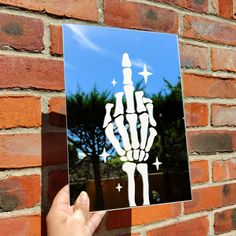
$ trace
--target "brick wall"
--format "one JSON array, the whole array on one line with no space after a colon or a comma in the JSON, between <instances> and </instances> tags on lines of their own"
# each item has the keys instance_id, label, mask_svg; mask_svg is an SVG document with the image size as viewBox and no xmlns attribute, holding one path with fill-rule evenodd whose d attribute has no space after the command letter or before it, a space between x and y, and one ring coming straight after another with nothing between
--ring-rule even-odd
<instances>
[{"instance_id":1,"label":"brick wall","mask_svg":"<svg viewBox=\"0 0 236 236\"><path fill-rule=\"evenodd\" d=\"M125 28L177 33L179 36L184 89L188 139L193 190L193 201L182 203L166 204L158 206L111 212L107 214L98 230L96 235L131 235L135 236L168 235L200 236L209 235L236 235L236 69L236 0L136 0L132 1L118 0L56 0L52 1L24 0L0 0L0 148L0 234L18 236L45 235L44 219L47 210L58 189L67 182L65 135L65 121L62 38L61 23L81 23L113 26Z\"/></svg>"}]
</instances>

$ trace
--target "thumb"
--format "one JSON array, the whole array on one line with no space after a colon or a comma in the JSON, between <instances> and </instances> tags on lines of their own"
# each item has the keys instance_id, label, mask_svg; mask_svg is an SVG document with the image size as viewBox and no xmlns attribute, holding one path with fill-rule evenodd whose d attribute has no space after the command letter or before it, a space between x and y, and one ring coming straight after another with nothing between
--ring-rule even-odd
<instances>
[{"instance_id":1,"label":"thumb","mask_svg":"<svg viewBox=\"0 0 236 236\"><path fill-rule=\"evenodd\" d=\"M73 210L74 210L73 217L75 219L79 221L81 225L85 225L87 221L89 213L89 198L86 192L82 191L76 200Z\"/></svg>"}]
</instances>

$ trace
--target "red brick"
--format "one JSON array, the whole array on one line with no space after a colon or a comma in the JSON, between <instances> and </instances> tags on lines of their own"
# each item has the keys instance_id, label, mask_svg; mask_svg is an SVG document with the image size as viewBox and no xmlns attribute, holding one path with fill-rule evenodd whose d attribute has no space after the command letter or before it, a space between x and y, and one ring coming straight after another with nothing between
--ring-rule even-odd
<instances>
[{"instance_id":1,"label":"red brick","mask_svg":"<svg viewBox=\"0 0 236 236\"><path fill-rule=\"evenodd\" d=\"M236 19L236 2L234 0L233 3L233 18Z\"/></svg>"},{"instance_id":2,"label":"red brick","mask_svg":"<svg viewBox=\"0 0 236 236\"><path fill-rule=\"evenodd\" d=\"M236 96L236 80L232 78L221 78L202 75L192 74L184 74L183 78L184 82L184 95L188 97L195 97L216 98L235 98Z\"/></svg>"},{"instance_id":3,"label":"red brick","mask_svg":"<svg viewBox=\"0 0 236 236\"><path fill-rule=\"evenodd\" d=\"M208 165L208 161L204 160L200 160L202 161L192 161L190 164L191 180L192 184L207 182L209 181L209 174Z\"/></svg>"},{"instance_id":4,"label":"red brick","mask_svg":"<svg viewBox=\"0 0 236 236\"><path fill-rule=\"evenodd\" d=\"M43 135L37 134L4 134L0 135L0 155L1 157L0 168L20 168L24 167L54 165L63 164L67 163L66 138L65 133L44 133Z\"/></svg>"},{"instance_id":5,"label":"red brick","mask_svg":"<svg viewBox=\"0 0 236 236\"><path fill-rule=\"evenodd\" d=\"M64 133L44 133L42 136L42 165L44 166L51 165L66 164L67 162L67 145L66 134Z\"/></svg>"},{"instance_id":6,"label":"red brick","mask_svg":"<svg viewBox=\"0 0 236 236\"><path fill-rule=\"evenodd\" d=\"M131 225L132 218L131 213L132 215L131 209L124 209L126 210L121 210L111 211L107 213L106 226L107 230L110 230L120 228L129 228L132 224Z\"/></svg>"},{"instance_id":7,"label":"red brick","mask_svg":"<svg viewBox=\"0 0 236 236\"><path fill-rule=\"evenodd\" d=\"M49 102L49 124L56 126L62 127L66 127L66 123L65 125L66 119L65 120L66 109L65 98L63 97L53 97Z\"/></svg>"},{"instance_id":8,"label":"red brick","mask_svg":"<svg viewBox=\"0 0 236 236\"><path fill-rule=\"evenodd\" d=\"M40 97L24 96L6 96L4 97L0 97L0 128L26 127L40 127L41 125L41 110Z\"/></svg>"},{"instance_id":9,"label":"red brick","mask_svg":"<svg viewBox=\"0 0 236 236\"><path fill-rule=\"evenodd\" d=\"M206 236L208 235L209 227L209 221L207 217L203 217L195 219L194 219L182 222L172 225L161 228L154 229L150 230L147 234L149 236L191 236L193 235Z\"/></svg>"},{"instance_id":10,"label":"red brick","mask_svg":"<svg viewBox=\"0 0 236 236\"><path fill-rule=\"evenodd\" d=\"M41 191L40 184L40 176L38 175L27 175L29 176L9 177L10 178L0 180L0 187L1 191L0 193L1 199L0 204L0 209L4 211L9 211L32 207L38 204L39 204L40 200Z\"/></svg>"},{"instance_id":11,"label":"red brick","mask_svg":"<svg viewBox=\"0 0 236 236\"><path fill-rule=\"evenodd\" d=\"M63 45L62 32L62 28L61 26L51 25L49 26L50 30L50 39L51 37L50 53L53 55L62 55L63 53Z\"/></svg>"},{"instance_id":12,"label":"red brick","mask_svg":"<svg viewBox=\"0 0 236 236\"><path fill-rule=\"evenodd\" d=\"M181 66L187 68L192 68L196 69L197 68L206 70L207 69L208 61L208 48L199 46L187 44L180 44L180 52L181 62Z\"/></svg>"},{"instance_id":13,"label":"red brick","mask_svg":"<svg viewBox=\"0 0 236 236\"><path fill-rule=\"evenodd\" d=\"M188 202L184 202L184 213L187 214L200 211L209 210L221 207L232 205L236 203L236 184L225 184L225 185L209 187L207 188L194 189L193 192L193 200Z\"/></svg>"},{"instance_id":14,"label":"red brick","mask_svg":"<svg viewBox=\"0 0 236 236\"><path fill-rule=\"evenodd\" d=\"M1 218L0 221L1 235L10 236L10 235L19 236L40 236L41 234L41 217L38 215L29 215L27 216L22 216L7 218Z\"/></svg>"},{"instance_id":15,"label":"red brick","mask_svg":"<svg viewBox=\"0 0 236 236\"><path fill-rule=\"evenodd\" d=\"M207 104L197 103L186 103L185 106L186 121L186 125L187 127L198 126L207 126L208 124L208 108Z\"/></svg>"},{"instance_id":16,"label":"red brick","mask_svg":"<svg viewBox=\"0 0 236 236\"><path fill-rule=\"evenodd\" d=\"M234 105L227 105L213 104L212 107L212 118L211 122L213 126L235 126L236 124L235 115L236 117L236 106Z\"/></svg>"},{"instance_id":17,"label":"red brick","mask_svg":"<svg viewBox=\"0 0 236 236\"><path fill-rule=\"evenodd\" d=\"M222 186L222 194L221 192L222 198L222 206L226 206L234 204L236 204L236 184L226 184Z\"/></svg>"},{"instance_id":18,"label":"red brick","mask_svg":"<svg viewBox=\"0 0 236 236\"><path fill-rule=\"evenodd\" d=\"M223 17L229 18L233 18L233 1L235 0L218 0L218 15L222 16Z\"/></svg>"},{"instance_id":19,"label":"red brick","mask_svg":"<svg viewBox=\"0 0 236 236\"><path fill-rule=\"evenodd\" d=\"M125 28L130 28L146 30L152 30L164 32L175 33L178 31L178 15L175 11L160 8L139 3L133 3L123 0L104 0L104 10L105 24Z\"/></svg>"},{"instance_id":20,"label":"red brick","mask_svg":"<svg viewBox=\"0 0 236 236\"><path fill-rule=\"evenodd\" d=\"M16 49L20 50L41 51L44 49L43 41L43 37L44 33L43 24L41 20L26 17L7 14L0 14L0 27L1 31L0 38L0 45L3 46L9 46Z\"/></svg>"},{"instance_id":21,"label":"red brick","mask_svg":"<svg viewBox=\"0 0 236 236\"><path fill-rule=\"evenodd\" d=\"M226 233L231 231L236 230L236 208L232 209L231 209L220 212L215 213L215 218L214 225L215 233L218 234Z\"/></svg>"},{"instance_id":22,"label":"red brick","mask_svg":"<svg viewBox=\"0 0 236 236\"><path fill-rule=\"evenodd\" d=\"M64 17L65 16L71 18L75 18L92 21L97 21L98 19L98 13L96 0L79 1L75 0L66 0L66 5L64 0L45 1L31 0L0 0L0 3L6 5L14 6L30 10L33 10L43 12Z\"/></svg>"},{"instance_id":23,"label":"red brick","mask_svg":"<svg viewBox=\"0 0 236 236\"><path fill-rule=\"evenodd\" d=\"M48 199L49 203L52 203L53 200L56 195L61 188L68 184L68 172L65 170L55 170L50 172L48 178Z\"/></svg>"},{"instance_id":24,"label":"red brick","mask_svg":"<svg viewBox=\"0 0 236 236\"><path fill-rule=\"evenodd\" d=\"M51 90L64 90L64 85L63 74L64 76L63 67L63 62L56 60L49 60L29 57L9 56L0 55L0 69L1 73L0 88L10 88L14 87L23 88L33 88Z\"/></svg>"},{"instance_id":25,"label":"red brick","mask_svg":"<svg viewBox=\"0 0 236 236\"><path fill-rule=\"evenodd\" d=\"M231 45L236 45L236 36L235 32L236 30L236 26L230 23L220 22L219 22L215 20L210 20L205 18L194 16L190 16L188 15L184 17L184 29L183 33L184 37L201 40L211 42L224 44Z\"/></svg>"},{"instance_id":26,"label":"red brick","mask_svg":"<svg viewBox=\"0 0 236 236\"><path fill-rule=\"evenodd\" d=\"M186 202L184 204L184 212L185 214L202 211L206 210L210 210L222 206L222 187L220 186L215 186L217 187L212 187L197 189L195 189L191 192L193 193L193 197L192 201Z\"/></svg>"},{"instance_id":27,"label":"red brick","mask_svg":"<svg viewBox=\"0 0 236 236\"><path fill-rule=\"evenodd\" d=\"M162 2L167 3L172 5L176 5L193 11L202 12L207 12L208 10L208 0L200 0L194 1L178 0L153 0L156 2Z\"/></svg>"},{"instance_id":28,"label":"red brick","mask_svg":"<svg viewBox=\"0 0 236 236\"><path fill-rule=\"evenodd\" d=\"M176 204L165 204L154 206L149 207L137 208L132 209L132 226L136 225L147 224L155 222L162 220L176 217L180 215L181 211L181 205L178 203L174 203Z\"/></svg>"},{"instance_id":29,"label":"red brick","mask_svg":"<svg viewBox=\"0 0 236 236\"><path fill-rule=\"evenodd\" d=\"M212 70L217 71L225 71L236 72L236 50L229 49L231 50L226 49L214 48L213 50L212 48L212 53L211 57L212 61Z\"/></svg>"},{"instance_id":30,"label":"red brick","mask_svg":"<svg viewBox=\"0 0 236 236\"><path fill-rule=\"evenodd\" d=\"M41 164L41 135L39 134L3 134L1 135L0 136L0 155L1 157L0 168L16 168L27 167L40 166Z\"/></svg>"},{"instance_id":31,"label":"red brick","mask_svg":"<svg viewBox=\"0 0 236 236\"><path fill-rule=\"evenodd\" d=\"M208 154L212 154L220 152L231 152L236 150L236 132L234 131L226 131L222 130L220 131L190 131L187 133L188 141L188 147L190 152L197 153Z\"/></svg>"},{"instance_id":32,"label":"red brick","mask_svg":"<svg viewBox=\"0 0 236 236\"><path fill-rule=\"evenodd\" d=\"M217 182L218 181L222 181L226 180L235 179L236 177L236 160L234 159L229 159L227 160L217 160L213 162L213 168L212 166L213 176L213 181Z\"/></svg>"}]
</instances>

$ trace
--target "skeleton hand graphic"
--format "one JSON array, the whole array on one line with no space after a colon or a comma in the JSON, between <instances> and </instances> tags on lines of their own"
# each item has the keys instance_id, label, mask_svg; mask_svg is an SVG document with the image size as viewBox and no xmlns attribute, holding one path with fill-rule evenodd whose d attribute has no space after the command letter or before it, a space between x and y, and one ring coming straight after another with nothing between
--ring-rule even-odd
<instances>
[{"instance_id":1,"label":"skeleton hand graphic","mask_svg":"<svg viewBox=\"0 0 236 236\"><path fill-rule=\"evenodd\" d=\"M122 166L122 170L126 172L128 177L128 197L130 206L136 206L135 199L135 186L134 175L136 168L141 175L143 183L143 205L150 205L149 196L148 165L145 163L149 157L149 153L157 133L154 127L156 126L156 122L153 116L153 104L151 99L144 97L144 91L134 91L132 77L131 62L127 53L124 53L122 59L124 92L119 92L115 94L116 100L115 104L109 103L105 105L106 112L103 125L107 137L115 149L120 158L124 163ZM120 143L114 131L117 129L123 143ZM126 102L126 107L123 101L123 97ZM114 106L114 112L112 115L113 108Z\"/></svg>"}]
</instances>

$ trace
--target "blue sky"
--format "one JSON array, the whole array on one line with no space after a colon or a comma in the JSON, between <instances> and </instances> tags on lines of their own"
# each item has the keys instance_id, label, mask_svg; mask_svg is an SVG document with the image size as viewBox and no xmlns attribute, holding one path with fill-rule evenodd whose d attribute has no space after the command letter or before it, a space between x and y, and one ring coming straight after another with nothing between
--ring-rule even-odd
<instances>
[{"instance_id":1,"label":"blue sky","mask_svg":"<svg viewBox=\"0 0 236 236\"><path fill-rule=\"evenodd\" d=\"M146 64L148 71L153 74L149 76L145 89L147 93L151 94L156 93L164 89L163 77L174 85L177 83L180 72L179 68L178 41L177 35L133 30L127 30L104 27L68 24L63 25L64 49L65 77L67 94L74 94L77 90L78 84L82 91L89 92L95 86L101 92L107 90L115 93L123 90L122 84L123 80L121 60L123 53L127 52L131 60L133 73L133 80L134 84L139 81L143 81L143 76L137 74L143 71L144 64ZM110 83L114 78L118 83L114 86Z\"/></svg>"}]
</instances>

